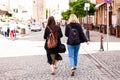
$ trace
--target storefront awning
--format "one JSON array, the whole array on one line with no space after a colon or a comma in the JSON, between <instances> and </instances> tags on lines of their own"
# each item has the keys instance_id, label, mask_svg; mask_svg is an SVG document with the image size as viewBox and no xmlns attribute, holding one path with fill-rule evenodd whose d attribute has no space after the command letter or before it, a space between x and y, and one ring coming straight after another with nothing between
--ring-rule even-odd
<instances>
[{"instance_id":1,"label":"storefront awning","mask_svg":"<svg viewBox=\"0 0 120 80\"><path fill-rule=\"evenodd\" d=\"M7 6L3 5L0 4L0 15L6 14L7 12Z\"/></svg>"},{"instance_id":2,"label":"storefront awning","mask_svg":"<svg viewBox=\"0 0 120 80\"><path fill-rule=\"evenodd\" d=\"M97 4L95 7L95 9L97 9L104 4L106 3L104 1L103 3Z\"/></svg>"},{"instance_id":3,"label":"storefront awning","mask_svg":"<svg viewBox=\"0 0 120 80\"><path fill-rule=\"evenodd\" d=\"M0 10L0 15L6 14L8 12L6 11Z\"/></svg>"}]
</instances>

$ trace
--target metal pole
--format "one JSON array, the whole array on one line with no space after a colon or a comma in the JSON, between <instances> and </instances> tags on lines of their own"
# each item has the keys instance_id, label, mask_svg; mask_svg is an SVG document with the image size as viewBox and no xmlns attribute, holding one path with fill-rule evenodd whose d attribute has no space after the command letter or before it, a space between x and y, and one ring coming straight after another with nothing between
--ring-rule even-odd
<instances>
[{"instance_id":1,"label":"metal pole","mask_svg":"<svg viewBox=\"0 0 120 80\"><path fill-rule=\"evenodd\" d=\"M103 43L103 39L104 39L103 35L101 35L100 40L100 51L104 51Z\"/></svg>"},{"instance_id":2,"label":"metal pole","mask_svg":"<svg viewBox=\"0 0 120 80\"><path fill-rule=\"evenodd\" d=\"M89 42L90 40L90 35L89 37L90 33L89 35L89 29L88 16L88 8L86 6L86 17L87 21L86 30L86 35Z\"/></svg>"},{"instance_id":3,"label":"metal pole","mask_svg":"<svg viewBox=\"0 0 120 80\"><path fill-rule=\"evenodd\" d=\"M109 37L108 33L109 35L109 4L107 4L107 53L108 51L108 47Z\"/></svg>"}]
</instances>

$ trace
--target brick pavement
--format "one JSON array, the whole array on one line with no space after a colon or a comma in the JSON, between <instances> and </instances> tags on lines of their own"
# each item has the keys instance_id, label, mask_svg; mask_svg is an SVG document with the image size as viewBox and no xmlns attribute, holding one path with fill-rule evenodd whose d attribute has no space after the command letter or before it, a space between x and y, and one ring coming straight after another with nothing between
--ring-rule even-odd
<instances>
[{"instance_id":1,"label":"brick pavement","mask_svg":"<svg viewBox=\"0 0 120 80\"><path fill-rule=\"evenodd\" d=\"M38 55L28 56L14 57L0 58L0 80L120 80L120 60L120 56L119 52L116 51L116 52L114 55L113 52L108 53L110 54L104 53L96 53L89 55L91 54L80 54L79 57L79 64L74 77L71 77L70 74L71 73L69 63L68 55L66 54L61 54L63 58L63 60L61 61L59 61L58 68L56 70L56 75L50 75L50 67L48 63L47 65L46 56L44 55Z\"/></svg>"},{"instance_id":2,"label":"brick pavement","mask_svg":"<svg viewBox=\"0 0 120 80\"><path fill-rule=\"evenodd\" d=\"M19 41L19 39L15 41L7 41L5 38L3 42L0 37L0 44L4 46L2 47L0 45L0 51L7 55L6 56L6 58L4 54L4 56L0 58L0 80L120 80L120 57L119 42L119 38L115 39L116 38L110 38L114 40L115 41L111 41L109 44L109 50L108 52L104 51L103 52L99 52L100 44L98 41L93 42L91 41L90 44L91 45L82 44L80 50L78 68L74 77L71 77L70 74L71 73L69 64L69 60L67 52L65 54L61 54L63 58L63 60L59 62L58 66L59 66L57 70L56 71L56 75L50 75L50 69L49 64L47 64L45 53L43 46L44 42L38 42L32 39L28 41L24 39L28 39L28 36L24 36L26 37L21 37ZM97 40L98 40L99 36L98 38L97 35L100 33L91 31L91 36L92 34L91 40ZM10 52L11 53L7 54L2 51ZM9 50L9 47L10 49L15 48L15 50ZM97 36L96 37L94 36L95 34ZM6 47L5 45L9 44ZM115 40L118 40L118 42L116 41ZM103 44L106 45L106 44L107 43ZM25 44L24 45L24 46L21 45ZM12 48L10 48L11 45ZM2 55L1 53L0 57ZM106 51L106 46L105 49ZM7 48L8 50L5 49Z\"/></svg>"}]
</instances>

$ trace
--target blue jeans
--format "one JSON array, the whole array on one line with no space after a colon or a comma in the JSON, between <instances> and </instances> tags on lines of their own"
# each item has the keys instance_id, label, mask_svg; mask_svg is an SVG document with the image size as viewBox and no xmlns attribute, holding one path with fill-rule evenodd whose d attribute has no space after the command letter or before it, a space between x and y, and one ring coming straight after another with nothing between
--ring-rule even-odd
<instances>
[{"instance_id":1,"label":"blue jeans","mask_svg":"<svg viewBox=\"0 0 120 80\"><path fill-rule=\"evenodd\" d=\"M70 62L70 66L73 67L77 66L78 60L78 54L80 47L80 45L73 45L75 46L71 45L67 45L68 51Z\"/></svg>"}]
</instances>

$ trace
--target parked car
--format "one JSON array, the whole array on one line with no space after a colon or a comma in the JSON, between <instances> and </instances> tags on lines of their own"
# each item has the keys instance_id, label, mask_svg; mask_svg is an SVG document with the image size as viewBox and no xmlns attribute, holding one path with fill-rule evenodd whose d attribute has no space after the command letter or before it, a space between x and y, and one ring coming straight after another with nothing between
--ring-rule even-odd
<instances>
[{"instance_id":1,"label":"parked car","mask_svg":"<svg viewBox=\"0 0 120 80\"><path fill-rule=\"evenodd\" d=\"M31 31L41 31L42 29L42 25L39 23L34 23L36 24L32 24L30 27Z\"/></svg>"}]
</instances>

